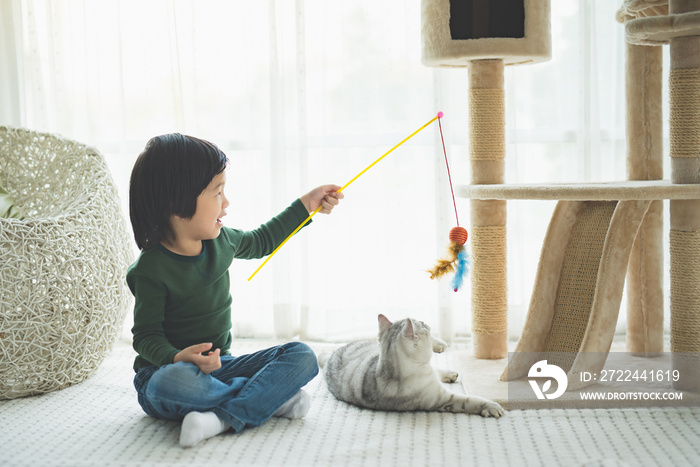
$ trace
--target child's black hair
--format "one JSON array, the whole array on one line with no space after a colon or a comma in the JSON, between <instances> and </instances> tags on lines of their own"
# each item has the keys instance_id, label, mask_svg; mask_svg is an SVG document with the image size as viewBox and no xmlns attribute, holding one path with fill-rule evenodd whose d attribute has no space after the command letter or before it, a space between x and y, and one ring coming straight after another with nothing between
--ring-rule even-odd
<instances>
[{"instance_id":1,"label":"child's black hair","mask_svg":"<svg viewBox=\"0 0 700 467\"><path fill-rule=\"evenodd\" d=\"M137 245L142 250L147 250L157 246L162 240L170 241L175 238L170 223L171 216L175 215L187 219L195 214L197 198L216 175L224 171L228 162L226 155L213 143L190 136L175 133L155 137L148 141L144 150L138 157L134 165L130 180L129 199L130 217Z\"/></svg>"}]
</instances>

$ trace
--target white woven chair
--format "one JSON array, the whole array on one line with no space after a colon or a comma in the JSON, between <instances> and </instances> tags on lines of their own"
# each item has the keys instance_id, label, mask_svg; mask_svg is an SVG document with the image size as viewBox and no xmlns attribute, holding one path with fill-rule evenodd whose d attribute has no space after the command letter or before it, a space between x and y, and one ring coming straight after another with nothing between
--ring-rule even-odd
<instances>
[{"instance_id":1,"label":"white woven chair","mask_svg":"<svg viewBox=\"0 0 700 467\"><path fill-rule=\"evenodd\" d=\"M53 391L82 381L90 375L110 352L121 331L131 297L124 279L126 269L133 259L131 243L115 185L101 154L93 148L55 135L0 126L0 184L5 187L25 215L24 219L0 219L0 399L8 399Z\"/></svg>"}]
</instances>

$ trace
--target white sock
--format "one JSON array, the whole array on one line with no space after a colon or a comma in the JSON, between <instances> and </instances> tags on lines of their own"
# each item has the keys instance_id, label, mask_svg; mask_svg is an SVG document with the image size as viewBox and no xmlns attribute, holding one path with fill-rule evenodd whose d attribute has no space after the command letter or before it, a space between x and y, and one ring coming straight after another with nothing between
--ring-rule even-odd
<instances>
[{"instance_id":1,"label":"white sock","mask_svg":"<svg viewBox=\"0 0 700 467\"><path fill-rule=\"evenodd\" d=\"M201 441L212 437L227 430L230 426L219 418L214 412L190 412L184 418L182 424L179 442L181 447L185 448L194 446Z\"/></svg>"},{"instance_id":2,"label":"white sock","mask_svg":"<svg viewBox=\"0 0 700 467\"><path fill-rule=\"evenodd\" d=\"M282 417L290 419L298 419L304 417L310 408L311 398L304 390L300 390L280 407L274 415L276 417Z\"/></svg>"}]
</instances>

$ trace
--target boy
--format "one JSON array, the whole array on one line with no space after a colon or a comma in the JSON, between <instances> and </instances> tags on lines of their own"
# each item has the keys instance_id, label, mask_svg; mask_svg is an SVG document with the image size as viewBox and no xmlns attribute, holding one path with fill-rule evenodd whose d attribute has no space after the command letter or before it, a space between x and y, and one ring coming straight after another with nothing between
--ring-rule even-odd
<instances>
[{"instance_id":1,"label":"boy","mask_svg":"<svg viewBox=\"0 0 700 467\"><path fill-rule=\"evenodd\" d=\"M343 196L336 185L321 186L302 196L281 213L255 230L245 232L224 227L222 221L229 203L224 194L228 158L213 143L178 133L151 138L135 163L130 180L130 215L136 241L142 253L127 271L127 282L135 298L133 336L133 346L138 354L134 363L136 374L134 381L139 403L147 414L156 418L182 422L180 445L187 448L230 428L237 431L262 424L273 415L294 418L302 417L309 409L309 396L300 389L319 373L316 356L306 344L295 342L239 357L231 356L231 296L228 270L234 258L259 258L270 254L310 213L320 206L323 213L329 214Z\"/></svg>"}]
</instances>

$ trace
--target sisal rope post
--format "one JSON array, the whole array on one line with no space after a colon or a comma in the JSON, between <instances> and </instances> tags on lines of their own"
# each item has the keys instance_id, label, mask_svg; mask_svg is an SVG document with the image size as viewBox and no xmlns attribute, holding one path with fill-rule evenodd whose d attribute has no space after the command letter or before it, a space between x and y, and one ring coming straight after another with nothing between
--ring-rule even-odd
<instances>
[{"instance_id":1,"label":"sisal rope post","mask_svg":"<svg viewBox=\"0 0 700 467\"><path fill-rule=\"evenodd\" d=\"M482 359L498 359L507 357L507 298L506 255L506 202L495 200L471 200L472 264L471 274L472 282L472 327L475 357ZM470 62L469 114L470 118L470 158L472 173L472 184L502 184L504 180L505 142L504 62L500 60L477 60Z\"/></svg>"},{"instance_id":2,"label":"sisal rope post","mask_svg":"<svg viewBox=\"0 0 700 467\"><path fill-rule=\"evenodd\" d=\"M697 377L700 347L700 200L671 200L670 211L671 327L671 350L673 354L673 367L679 371L680 380L673 384L676 389L700 390L700 385ZM672 183L700 184L700 52L700 36L674 37L670 42L671 70L669 82L670 90L670 152L672 160ZM700 11L700 0L670 0L669 5L670 14Z\"/></svg>"},{"instance_id":3,"label":"sisal rope post","mask_svg":"<svg viewBox=\"0 0 700 467\"><path fill-rule=\"evenodd\" d=\"M628 43L626 49L626 77L627 171L629 180L663 180L662 87L662 47L644 46ZM663 200L653 201L640 228L631 252L627 275L627 350L632 353L647 355L663 352Z\"/></svg>"}]
</instances>

